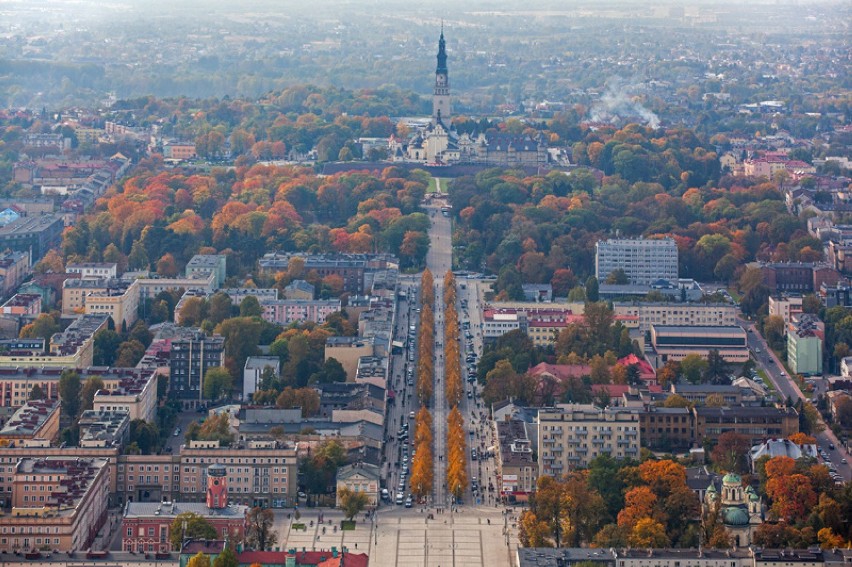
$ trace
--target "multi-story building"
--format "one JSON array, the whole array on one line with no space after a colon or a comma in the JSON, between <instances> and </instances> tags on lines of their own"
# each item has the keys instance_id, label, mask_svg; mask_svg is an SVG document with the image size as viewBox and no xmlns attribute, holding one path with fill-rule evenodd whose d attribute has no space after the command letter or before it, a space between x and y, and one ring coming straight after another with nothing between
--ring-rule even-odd
<instances>
[{"instance_id":1,"label":"multi-story building","mask_svg":"<svg viewBox=\"0 0 852 567\"><path fill-rule=\"evenodd\" d=\"M118 277L117 268L117 264L108 262L86 262L82 263L70 263L66 265L66 273L73 274L82 279L109 279Z\"/></svg>"},{"instance_id":2,"label":"multi-story building","mask_svg":"<svg viewBox=\"0 0 852 567\"><path fill-rule=\"evenodd\" d=\"M770 296L768 302L769 310L768 314L782 317L785 323L785 327L791 322L793 317L802 313L802 296L798 295L785 295Z\"/></svg>"},{"instance_id":3,"label":"multi-story building","mask_svg":"<svg viewBox=\"0 0 852 567\"><path fill-rule=\"evenodd\" d=\"M612 239L596 242L596 276L599 281L604 282L611 273L617 270L623 270L627 277L628 282L632 284L649 285L659 280L676 281L678 277L678 250L675 242L672 238L654 239Z\"/></svg>"},{"instance_id":4,"label":"multi-story building","mask_svg":"<svg viewBox=\"0 0 852 567\"><path fill-rule=\"evenodd\" d=\"M197 157L195 144L191 142L185 142L171 141L163 144L163 156L165 160L181 161L194 159Z\"/></svg>"},{"instance_id":5,"label":"multi-story building","mask_svg":"<svg viewBox=\"0 0 852 567\"><path fill-rule=\"evenodd\" d=\"M52 336L50 342L50 352L38 354L14 352L0 355L0 368L38 367L43 368L85 368L93 365L93 336L97 331L107 327L108 317L100 315L83 315L77 319L64 331ZM0 395L4 405L6 400L6 395ZM21 402L14 405L20 405L28 398L24 396Z\"/></svg>"},{"instance_id":6,"label":"multi-story building","mask_svg":"<svg viewBox=\"0 0 852 567\"><path fill-rule=\"evenodd\" d=\"M45 400L32 400L21 406L3 426L0 430L0 439L10 442L20 442L32 440L42 440L50 443L55 439L59 431L60 405L59 400L47 399Z\"/></svg>"},{"instance_id":7,"label":"multi-story building","mask_svg":"<svg viewBox=\"0 0 852 567\"><path fill-rule=\"evenodd\" d=\"M205 502L128 502L125 506L121 525L122 549L139 553L150 552L167 552L172 549L170 540L172 523L179 514L186 512L198 514L213 526L219 538L232 541L242 541L245 531L246 515L249 507L242 505L229 505L229 484L225 466L217 463L204 467L205 487Z\"/></svg>"},{"instance_id":8,"label":"multi-story building","mask_svg":"<svg viewBox=\"0 0 852 567\"><path fill-rule=\"evenodd\" d=\"M827 263L810 263L776 262L770 263L752 262L746 267L760 269L762 277L762 283L768 287L772 293L783 292L804 294L817 292L824 283L829 286L836 285L840 278L839 272Z\"/></svg>"},{"instance_id":9,"label":"multi-story building","mask_svg":"<svg viewBox=\"0 0 852 567\"><path fill-rule=\"evenodd\" d=\"M296 448L285 447L275 441L253 441L234 447L222 447L216 442L193 442L181 448L180 459L180 499L184 501L204 501L207 484L207 465L218 463L226 467L230 501L248 506L277 507L292 506L297 500L297 478L298 466Z\"/></svg>"},{"instance_id":10,"label":"multi-story building","mask_svg":"<svg viewBox=\"0 0 852 567\"><path fill-rule=\"evenodd\" d=\"M118 330L130 328L138 318L139 301L140 295L138 282L134 281L123 289L111 289L104 291L93 291L86 296L84 310L85 314L102 314L111 317L115 326Z\"/></svg>"},{"instance_id":11,"label":"multi-story building","mask_svg":"<svg viewBox=\"0 0 852 567\"><path fill-rule=\"evenodd\" d=\"M80 459L61 457L21 458L14 467L11 484L11 513L0 517L0 546L5 549L26 550L47 548L62 551L78 551L88 549L107 517L109 486L107 461L103 459Z\"/></svg>"},{"instance_id":12,"label":"multi-story building","mask_svg":"<svg viewBox=\"0 0 852 567\"><path fill-rule=\"evenodd\" d=\"M378 466L362 462L342 466L338 469L336 477L336 491L337 497L336 506L340 506L339 496L341 488L347 488L354 492L360 492L366 494L368 499L368 506L374 507L378 505L381 476L381 470Z\"/></svg>"},{"instance_id":13,"label":"multi-story building","mask_svg":"<svg viewBox=\"0 0 852 567\"><path fill-rule=\"evenodd\" d=\"M643 333L650 330L651 325L698 326L735 326L738 311L737 307L731 304L723 303L686 303L664 302L614 302L613 307L614 314L627 326L635 319L638 323L638 329Z\"/></svg>"},{"instance_id":14,"label":"multi-story building","mask_svg":"<svg viewBox=\"0 0 852 567\"><path fill-rule=\"evenodd\" d=\"M687 449L692 446L695 438L694 427L694 418L689 408L667 408L650 405L639 412L641 437L643 445L653 450L661 450L670 451Z\"/></svg>"},{"instance_id":15,"label":"multi-story building","mask_svg":"<svg viewBox=\"0 0 852 567\"><path fill-rule=\"evenodd\" d=\"M221 367L224 363L224 338L218 335L208 336L200 330L188 329L182 336L172 339L170 350L170 379L169 386L173 396L181 401L185 407L192 408L203 402L203 379L209 369L215 367Z\"/></svg>"},{"instance_id":16,"label":"multi-story building","mask_svg":"<svg viewBox=\"0 0 852 567\"><path fill-rule=\"evenodd\" d=\"M4 297L16 290L19 286L30 273L30 257L28 253L20 251L7 251L0 254L0 292Z\"/></svg>"},{"instance_id":17,"label":"multi-story building","mask_svg":"<svg viewBox=\"0 0 852 567\"><path fill-rule=\"evenodd\" d=\"M121 411L127 413L130 421L139 419L151 422L156 422L157 394L157 372L143 368L89 368L86 372L87 376L99 376L105 382L105 388L96 392L93 402L93 409L100 412Z\"/></svg>"},{"instance_id":18,"label":"multi-story building","mask_svg":"<svg viewBox=\"0 0 852 567\"><path fill-rule=\"evenodd\" d=\"M521 501L526 501L535 490L538 476L539 467L536 461L532 445L526 430L527 423L520 420L495 421L496 434L500 450L496 452L497 488L501 497L510 502Z\"/></svg>"},{"instance_id":19,"label":"multi-story building","mask_svg":"<svg viewBox=\"0 0 852 567\"><path fill-rule=\"evenodd\" d=\"M226 269L226 255L209 255L195 254L187 264L185 270L185 275L187 278L200 277L205 277L209 274L214 274L214 284L217 289L222 286L227 276Z\"/></svg>"},{"instance_id":20,"label":"multi-story building","mask_svg":"<svg viewBox=\"0 0 852 567\"><path fill-rule=\"evenodd\" d=\"M540 409L536 419L538 426L539 475L559 476L571 470L588 467L590 462L599 455L606 454L618 459L638 457L640 442L640 424L638 411L624 408L598 408L592 405L574 404Z\"/></svg>"},{"instance_id":21,"label":"multi-story building","mask_svg":"<svg viewBox=\"0 0 852 567\"><path fill-rule=\"evenodd\" d=\"M696 405L705 405L709 396L716 396L721 397L724 405L731 406L738 406L742 405L746 402L753 402L757 401L750 389L732 385L714 384L700 384L683 383L679 384L670 384L670 389L671 394L681 396L689 402Z\"/></svg>"},{"instance_id":22,"label":"multi-story building","mask_svg":"<svg viewBox=\"0 0 852 567\"><path fill-rule=\"evenodd\" d=\"M310 300L314 299L315 289L313 285L303 280L298 279L293 281L285 287L283 294L285 299L291 299Z\"/></svg>"},{"instance_id":23,"label":"multi-story building","mask_svg":"<svg viewBox=\"0 0 852 567\"><path fill-rule=\"evenodd\" d=\"M673 326L652 324L650 329L651 335L651 344L655 353L656 366L661 366L669 360L681 360L690 354L697 354L706 358L711 350L716 350L727 362L743 363L749 359L749 353L746 333L740 326Z\"/></svg>"},{"instance_id":24,"label":"multi-story building","mask_svg":"<svg viewBox=\"0 0 852 567\"><path fill-rule=\"evenodd\" d=\"M758 407L714 407L698 406L693 409L696 439L713 443L717 442L721 434L732 430L747 437L752 445L756 445L769 438L786 438L799 431L799 417L796 411L792 408Z\"/></svg>"},{"instance_id":25,"label":"multi-story building","mask_svg":"<svg viewBox=\"0 0 852 567\"><path fill-rule=\"evenodd\" d=\"M88 278L70 278L64 280L62 284L62 316L70 317L84 313L87 300L90 295L101 294L106 295L123 294L132 283L114 278L102 278L98 279Z\"/></svg>"},{"instance_id":26,"label":"multi-story building","mask_svg":"<svg viewBox=\"0 0 852 567\"><path fill-rule=\"evenodd\" d=\"M152 298L164 291L169 291L181 289L195 289L210 293L216 290L216 275L212 272L206 275L201 275L190 277L174 278L145 277L136 279L140 290L140 301Z\"/></svg>"},{"instance_id":27,"label":"multi-story building","mask_svg":"<svg viewBox=\"0 0 852 567\"><path fill-rule=\"evenodd\" d=\"M81 415L78 422L80 430L79 439L79 446L84 448L99 447L123 447L128 440L130 431L130 423L129 414L124 411L108 411L86 410Z\"/></svg>"},{"instance_id":28,"label":"multi-story building","mask_svg":"<svg viewBox=\"0 0 852 567\"><path fill-rule=\"evenodd\" d=\"M4 316L29 316L34 317L41 313L42 301L41 295L35 294L22 294L20 293L13 296L0 307L0 313Z\"/></svg>"},{"instance_id":29,"label":"multi-story building","mask_svg":"<svg viewBox=\"0 0 852 567\"><path fill-rule=\"evenodd\" d=\"M16 251L24 252L29 254L29 264L34 265L45 255L50 248L58 244L64 227L64 222L62 216L50 214L22 217L0 228L0 249L9 249Z\"/></svg>"},{"instance_id":30,"label":"multi-story building","mask_svg":"<svg viewBox=\"0 0 852 567\"><path fill-rule=\"evenodd\" d=\"M303 264L303 271L305 275L315 273L320 279L330 275L338 275L343 281L343 290L350 293L361 294L365 292L364 274L368 271L372 271L398 267L398 262L396 258L389 255L373 254L350 254L310 255L276 252L271 252L265 254L259 261L259 267L261 272L269 274L288 271L289 263L291 259L299 258Z\"/></svg>"},{"instance_id":31,"label":"multi-story building","mask_svg":"<svg viewBox=\"0 0 852 567\"><path fill-rule=\"evenodd\" d=\"M825 334L824 325L815 314L802 314L795 317L787 326L787 356L791 372L804 375L822 375L823 365L823 343Z\"/></svg>"},{"instance_id":32,"label":"multi-story building","mask_svg":"<svg viewBox=\"0 0 852 567\"><path fill-rule=\"evenodd\" d=\"M277 378L280 374L280 359L275 356L255 356L253 357L248 357L244 368L243 381L243 400L247 401L251 399L252 394L259 389L260 384L264 371L268 368L272 371Z\"/></svg>"},{"instance_id":33,"label":"multi-story building","mask_svg":"<svg viewBox=\"0 0 852 567\"><path fill-rule=\"evenodd\" d=\"M341 300L288 300L284 299L266 302L262 305L263 311L262 318L274 324L285 326L295 322L311 322L319 324L323 324L328 316L341 310Z\"/></svg>"}]
</instances>

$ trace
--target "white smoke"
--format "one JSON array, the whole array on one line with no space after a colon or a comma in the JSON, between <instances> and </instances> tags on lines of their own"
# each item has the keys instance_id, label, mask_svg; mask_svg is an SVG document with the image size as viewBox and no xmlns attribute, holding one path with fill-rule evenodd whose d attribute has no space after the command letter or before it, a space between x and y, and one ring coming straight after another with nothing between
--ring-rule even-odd
<instances>
[{"instance_id":1,"label":"white smoke","mask_svg":"<svg viewBox=\"0 0 852 567\"><path fill-rule=\"evenodd\" d=\"M590 119L595 122L613 122L621 120L628 120L641 121L653 128L658 128L660 124L659 117L654 113L640 104L638 98L630 93L638 86L627 84L625 80L616 77L607 81L606 90L599 101L594 103L590 111Z\"/></svg>"}]
</instances>

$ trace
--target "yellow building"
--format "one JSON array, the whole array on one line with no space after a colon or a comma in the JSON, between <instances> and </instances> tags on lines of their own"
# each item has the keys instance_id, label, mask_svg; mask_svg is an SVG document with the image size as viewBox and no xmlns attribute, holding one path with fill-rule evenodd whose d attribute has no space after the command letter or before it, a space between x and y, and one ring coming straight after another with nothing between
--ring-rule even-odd
<instances>
[{"instance_id":1,"label":"yellow building","mask_svg":"<svg viewBox=\"0 0 852 567\"><path fill-rule=\"evenodd\" d=\"M140 296L138 281L133 281L131 285L123 289L110 289L98 292L93 292L86 296L84 309L86 314L99 315L107 315L112 318L117 330L121 329L122 325L128 329L137 321Z\"/></svg>"}]
</instances>

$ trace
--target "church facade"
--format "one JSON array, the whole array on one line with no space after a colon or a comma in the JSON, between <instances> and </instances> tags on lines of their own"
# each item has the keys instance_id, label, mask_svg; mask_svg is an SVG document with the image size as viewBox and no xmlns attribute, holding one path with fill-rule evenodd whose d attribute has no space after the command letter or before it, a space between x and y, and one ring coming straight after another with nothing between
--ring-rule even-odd
<instances>
[{"instance_id":1,"label":"church facade","mask_svg":"<svg viewBox=\"0 0 852 567\"><path fill-rule=\"evenodd\" d=\"M515 166L538 166L548 163L547 145L540 136L516 135L505 133L458 134L451 126L452 109L445 37L442 29L438 44L437 63L432 105L432 115L429 124L413 133L407 140L392 136L389 141L389 150L392 161L421 163L430 165L475 164L510 167Z\"/></svg>"},{"instance_id":2,"label":"church facade","mask_svg":"<svg viewBox=\"0 0 852 567\"><path fill-rule=\"evenodd\" d=\"M718 508L719 517L736 547L747 547L753 543L754 530L763 522L763 508L761 499L751 485L744 487L740 476L733 473L728 473L723 478L720 492L711 482L705 493L705 500L703 504L705 514Z\"/></svg>"}]
</instances>

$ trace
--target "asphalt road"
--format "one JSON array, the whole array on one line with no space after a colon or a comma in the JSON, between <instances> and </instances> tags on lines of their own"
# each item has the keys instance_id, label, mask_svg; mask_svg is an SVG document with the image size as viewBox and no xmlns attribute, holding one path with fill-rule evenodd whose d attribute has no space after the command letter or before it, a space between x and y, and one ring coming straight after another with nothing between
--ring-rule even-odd
<instances>
[{"instance_id":1,"label":"asphalt road","mask_svg":"<svg viewBox=\"0 0 852 567\"><path fill-rule=\"evenodd\" d=\"M807 396L803 394L796 383L789 377L783 365L757 330L753 322L739 318L738 323L747 330L747 336L748 346L759 367L764 370L779 396L783 400L791 399L795 401L799 399L807 400ZM826 424L825 430L815 436L819 447L824 450L836 468L839 475L848 483L852 478L852 468L849 464L849 454ZM842 463L843 458L848 462L846 464ZM831 449L832 444L836 449Z\"/></svg>"}]
</instances>

